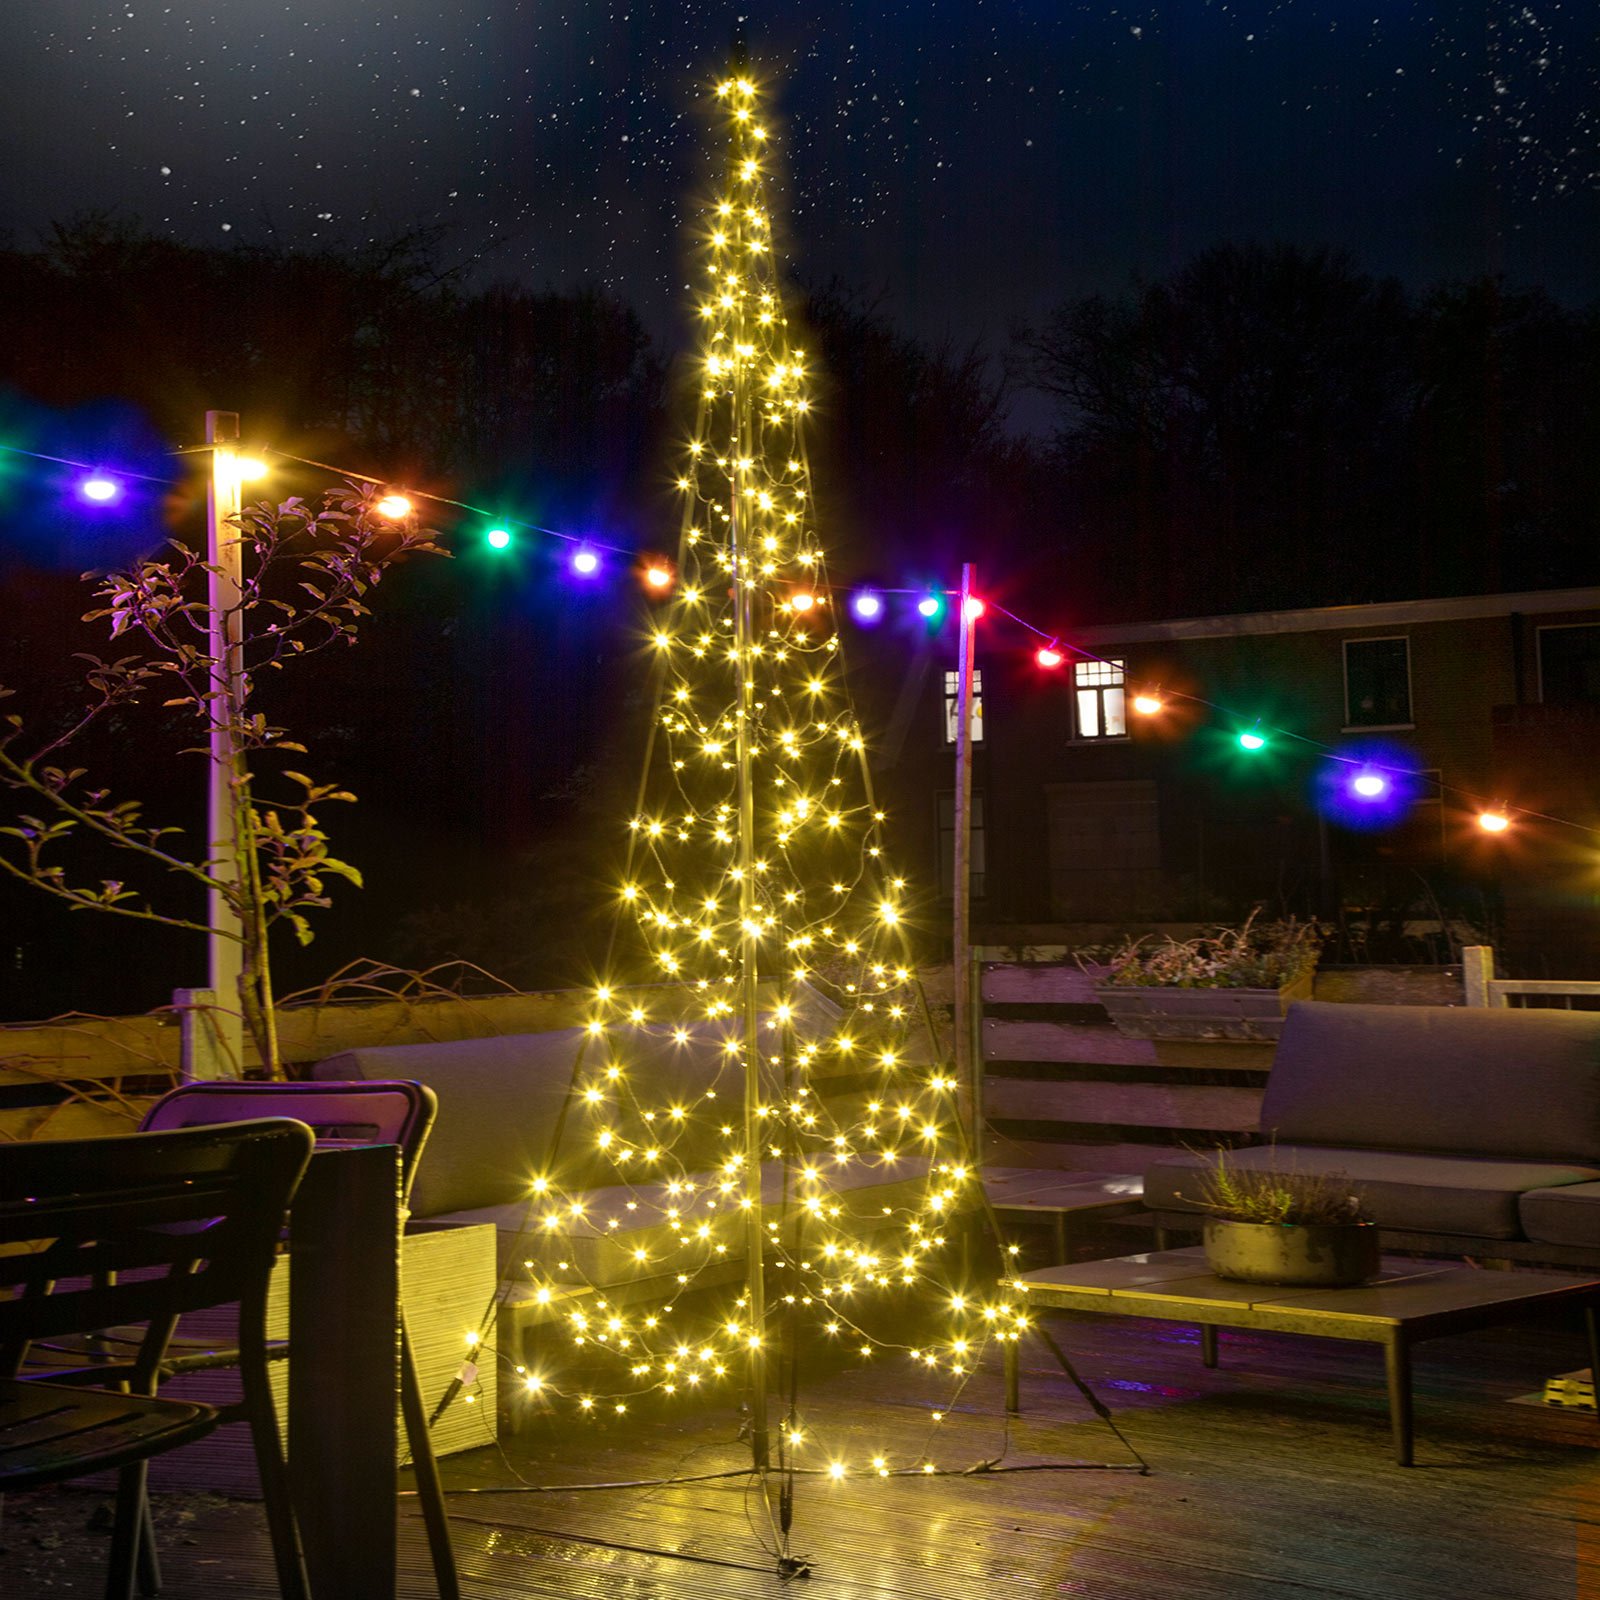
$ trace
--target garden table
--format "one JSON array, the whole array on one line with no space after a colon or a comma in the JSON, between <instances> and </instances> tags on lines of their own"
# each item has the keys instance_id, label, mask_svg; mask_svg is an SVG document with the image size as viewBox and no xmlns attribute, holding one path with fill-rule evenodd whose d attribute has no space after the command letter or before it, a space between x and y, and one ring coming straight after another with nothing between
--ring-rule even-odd
<instances>
[{"instance_id":1,"label":"garden table","mask_svg":"<svg viewBox=\"0 0 1600 1600\"><path fill-rule=\"evenodd\" d=\"M1492 1326L1526 1314L1570 1305L1583 1308L1592 1367L1600 1371L1594 1306L1600 1299L1600 1276L1520 1269L1488 1270L1454 1263L1384 1256L1379 1277L1364 1285L1329 1290L1255 1285L1218 1278L1208 1272L1202 1248L1194 1247L1040 1270L1009 1280L1028 1305L1198 1324L1206 1366L1216 1365L1219 1326L1375 1343L1384 1349L1395 1460L1402 1466L1413 1464L1411 1348L1425 1339ZM1017 1342L1005 1345L1008 1410L1020 1410Z\"/></svg>"},{"instance_id":2,"label":"garden table","mask_svg":"<svg viewBox=\"0 0 1600 1600\"><path fill-rule=\"evenodd\" d=\"M395 1145L324 1146L313 1155L291 1208L287 1449L291 1486L312 1595L351 1600L394 1600L397 1588L398 1474L397 1406L400 1374L400 1151Z\"/></svg>"}]
</instances>

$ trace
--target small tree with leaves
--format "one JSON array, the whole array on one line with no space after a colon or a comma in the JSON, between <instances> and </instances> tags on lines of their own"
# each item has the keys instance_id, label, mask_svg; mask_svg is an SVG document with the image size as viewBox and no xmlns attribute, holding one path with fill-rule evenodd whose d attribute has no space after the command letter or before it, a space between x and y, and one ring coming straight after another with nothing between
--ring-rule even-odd
<instances>
[{"instance_id":1,"label":"small tree with leaves","mask_svg":"<svg viewBox=\"0 0 1600 1600\"><path fill-rule=\"evenodd\" d=\"M238 939L243 949L238 1001L246 1029L268 1074L280 1076L268 939L281 922L304 944L313 936L308 913L328 905L331 878L361 883L357 869L331 854L320 820L323 806L355 798L284 763L306 749L262 709L260 689L269 676L334 646L355 644L371 592L394 562L413 554L445 554L433 530L379 516L372 484L350 483L312 503L300 498L248 507L237 518L241 570L238 597L219 614L208 597L213 566L179 540L125 569L87 576L96 602L83 621L105 623L122 656L83 655L83 695L60 727L44 734L13 713L0 724L0 782L19 796L18 812L0 831L0 868L71 907ZM118 798L74 760L90 735L110 728L125 708L156 700L176 715L181 752L226 765L233 847L226 858L185 845L181 829L150 822L140 801ZM126 866L126 877L96 877L58 859L90 841ZM194 904L203 893L219 899L234 915L214 929ZM214 639L237 638L230 665L219 659ZM210 734L220 725L227 737L213 746Z\"/></svg>"}]
</instances>

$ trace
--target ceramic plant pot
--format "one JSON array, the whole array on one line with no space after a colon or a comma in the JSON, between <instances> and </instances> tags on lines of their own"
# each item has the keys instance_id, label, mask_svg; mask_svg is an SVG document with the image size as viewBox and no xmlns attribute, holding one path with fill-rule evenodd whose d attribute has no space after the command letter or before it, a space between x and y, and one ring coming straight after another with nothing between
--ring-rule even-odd
<instances>
[{"instance_id":1,"label":"ceramic plant pot","mask_svg":"<svg viewBox=\"0 0 1600 1600\"><path fill-rule=\"evenodd\" d=\"M1379 1271L1379 1229L1371 1223L1349 1223L1306 1226L1207 1219L1204 1225L1204 1247L1208 1266L1215 1276L1250 1283L1284 1286L1339 1287L1363 1283Z\"/></svg>"}]
</instances>

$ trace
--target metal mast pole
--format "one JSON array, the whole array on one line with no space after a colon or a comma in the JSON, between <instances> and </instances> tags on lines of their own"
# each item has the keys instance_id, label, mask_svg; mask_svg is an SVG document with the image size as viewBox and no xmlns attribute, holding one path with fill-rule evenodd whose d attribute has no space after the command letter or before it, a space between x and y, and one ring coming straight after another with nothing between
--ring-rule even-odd
<instances>
[{"instance_id":1,"label":"metal mast pole","mask_svg":"<svg viewBox=\"0 0 1600 1600\"><path fill-rule=\"evenodd\" d=\"M751 1395L751 1442L755 1469L765 1471L769 1465L763 1223L760 1108L762 1089L758 1004L760 918L757 898L753 756L754 671L752 611L756 567L744 546L744 477L752 443L743 358L737 358L733 367L729 545L735 594L735 736L739 802L739 841L738 845L742 1028L745 1074L744 1127L746 1157L745 1190L750 1337L748 1370Z\"/></svg>"},{"instance_id":2,"label":"metal mast pole","mask_svg":"<svg viewBox=\"0 0 1600 1600\"><path fill-rule=\"evenodd\" d=\"M974 1160L978 1155L981 1093L977 1055L973 1048L971 930L970 919L973 669L975 622L970 604L973 586L973 565L963 564L960 595L953 859L953 926L952 955L954 1051L964 1127Z\"/></svg>"},{"instance_id":3,"label":"metal mast pole","mask_svg":"<svg viewBox=\"0 0 1600 1600\"><path fill-rule=\"evenodd\" d=\"M241 573L240 535L236 520L242 505L237 443L240 435L239 415L230 412L206 411L206 442L212 446L207 508L209 647L213 693L209 737L208 841L210 872L219 879L236 883L239 865L236 828L237 753L232 725L239 705L242 622L239 612ZM225 1075L243 1076L243 1021L240 982L243 965L242 924L236 905L221 889L208 890L208 982L214 994L214 1033Z\"/></svg>"}]
</instances>

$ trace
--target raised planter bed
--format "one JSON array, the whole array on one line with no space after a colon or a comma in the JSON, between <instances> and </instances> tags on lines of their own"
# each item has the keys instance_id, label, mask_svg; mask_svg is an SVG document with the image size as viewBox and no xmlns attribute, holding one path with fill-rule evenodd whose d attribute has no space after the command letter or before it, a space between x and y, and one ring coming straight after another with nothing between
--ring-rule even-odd
<instances>
[{"instance_id":1,"label":"raised planter bed","mask_svg":"<svg viewBox=\"0 0 1600 1600\"><path fill-rule=\"evenodd\" d=\"M1207 1041L1220 1040L1271 1043L1277 1040L1290 1001L1312 997L1314 975L1307 974L1280 988L1196 988L1097 984L1093 992L1120 1033L1135 1038Z\"/></svg>"}]
</instances>

